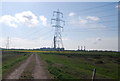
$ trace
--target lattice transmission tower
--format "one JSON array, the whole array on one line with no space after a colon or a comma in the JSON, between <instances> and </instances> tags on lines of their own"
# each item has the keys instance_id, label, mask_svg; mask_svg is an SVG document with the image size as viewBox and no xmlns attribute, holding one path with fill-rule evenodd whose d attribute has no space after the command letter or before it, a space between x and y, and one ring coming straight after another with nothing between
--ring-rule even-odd
<instances>
[{"instance_id":1,"label":"lattice transmission tower","mask_svg":"<svg viewBox=\"0 0 120 81\"><path fill-rule=\"evenodd\" d=\"M6 49L9 49L10 39L11 38L7 37L6 44Z\"/></svg>"},{"instance_id":2,"label":"lattice transmission tower","mask_svg":"<svg viewBox=\"0 0 120 81\"><path fill-rule=\"evenodd\" d=\"M54 46L53 44L54 48L54 49L59 48L63 48L62 38L61 33L63 29L64 24L65 26L65 21L60 18L63 18L63 13L59 11L59 8L57 11L53 11L53 17L55 17L51 19L52 28L53 27L55 27L54 40L53 39L54 43Z\"/></svg>"}]
</instances>

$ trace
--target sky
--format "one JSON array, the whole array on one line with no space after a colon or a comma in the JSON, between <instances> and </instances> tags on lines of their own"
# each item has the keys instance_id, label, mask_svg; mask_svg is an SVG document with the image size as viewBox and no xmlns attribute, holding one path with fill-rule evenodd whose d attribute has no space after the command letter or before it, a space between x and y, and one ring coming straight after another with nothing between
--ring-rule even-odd
<instances>
[{"instance_id":1,"label":"sky","mask_svg":"<svg viewBox=\"0 0 120 81\"><path fill-rule=\"evenodd\" d=\"M43 0L45 1L41 0L33 0L35 1L31 0L0 0L3 2L118 2L120 0Z\"/></svg>"},{"instance_id":2,"label":"sky","mask_svg":"<svg viewBox=\"0 0 120 81\"><path fill-rule=\"evenodd\" d=\"M53 42L54 33L55 29L52 27L51 22L51 18L55 18L53 16L53 11L56 11L58 8L63 14L63 18L60 19L65 20L65 26L63 26L62 36L63 44L65 49L77 50L78 46L86 46L87 51L88 50L118 50L118 7L119 7L117 2L2 2L0 5L2 9L0 9L0 26L1 30L0 41L0 45L5 48L9 36L9 47L12 48L34 48L51 47Z\"/></svg>"}]
</instances>

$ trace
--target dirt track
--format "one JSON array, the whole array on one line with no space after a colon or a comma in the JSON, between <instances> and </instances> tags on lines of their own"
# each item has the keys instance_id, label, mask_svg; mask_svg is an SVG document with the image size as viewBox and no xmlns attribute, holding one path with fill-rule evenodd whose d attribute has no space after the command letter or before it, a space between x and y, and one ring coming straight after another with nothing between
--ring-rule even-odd
<instances>
[{"instance_id":1,"label":"dirt track","mask_svg":"<svg viewBox=\"0 0 120 81\"><path fill-rule=\"evenodd\" d=\"M37 54L35 54L36 62L34 73L33 75L34 79L48 79L48 77L46 73L47 73L44 68L44 66Z\"/></svg>"},{"instance_id":2,"label":"dirt track","mask_svg":"<svg viewBox=\"0 0 120 81\"><path fill-rule=\"evenodd\" d=\"M26 61L23 63L17 68L6 79L20 79L21 76L22 76L23 72L25 72L28 71L26 70L28 68L27 66L29 66L31 64L32 59L35 59L35 61L34 61L35 63L34 63L34 70L31 70L31 72L30 73L33 73L29 75L32 75L33 78L32 79L48 79L48 74L47 74L47 71L44 69L44 64L41 62L41 60L40 60L39 56L37 54L33 54L31 55L26 59ZM27 74L26 77L28 76ZM31 68L30 66L29 68ZM31 79L30 77L29 79ZM24 78L21 78L24 79ZM28 79L28 78L27 79Z\"/></svg>"}]
</instances>

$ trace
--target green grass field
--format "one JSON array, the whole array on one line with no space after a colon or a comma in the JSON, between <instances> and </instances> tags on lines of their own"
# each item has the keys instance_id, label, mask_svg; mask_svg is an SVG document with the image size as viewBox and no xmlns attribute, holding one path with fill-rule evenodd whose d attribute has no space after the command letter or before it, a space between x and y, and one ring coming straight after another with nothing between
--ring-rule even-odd
<instances>
[{"instance_id":1,"label":"green grass field","mask_svg":"<svg viewBox=\"0 0 120 81\"><path fill-rule=\"evenodd\" d=\"M19 67L20 63L24 61L31 53L32 52L36 52L42 58L45 63L48 70L52 77L52 78L57 79L91 79L92 75L93 69L96 68L96 79L118 79L118 65L120 62L120 58L118 52L92 52L70 51L44 51L20 50L4 50L2 54L2 61L3 65L2 66L3 78L8 74L13 71L16 67Z\"/></svg>"},{"instance_id":2,"label":"green grass field","mask_svg":"<svg viewBox=\"0 0 120 81\"><path fill-rule=\"evenodd\" d=\"M62 79L91 79L92 75L92 72L95 67L97 71L96 72L96 77L94 78L99 79L118 79L118 63L120 58L118 57L118 53L114 52L64 52L66 53L62 52L63 53L59 52L54 52L56 53L39 53L39 54L42 58L47 64L48 69L51 74L52 74L53 78Z\"/></svg>"}]
</instances>

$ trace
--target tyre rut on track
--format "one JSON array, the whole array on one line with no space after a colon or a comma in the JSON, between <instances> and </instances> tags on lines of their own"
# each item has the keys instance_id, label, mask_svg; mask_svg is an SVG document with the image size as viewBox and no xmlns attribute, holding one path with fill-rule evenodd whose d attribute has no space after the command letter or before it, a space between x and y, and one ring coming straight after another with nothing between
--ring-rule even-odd
<instances>
[{"instance_id":1,"label":"tyre rut on track","mask_svg":"<svg viewBox=\"0 0 120 81\"><path fill-rule=\"evenodd\" d=\"M33 76L35 80L36 79L48 79L47 71L44 69L44 65L41 60L39 56L36 54L35 55L36 63Z\"/></svg>"}]
</instances>

